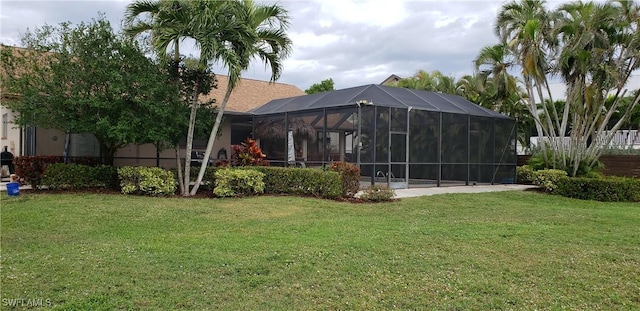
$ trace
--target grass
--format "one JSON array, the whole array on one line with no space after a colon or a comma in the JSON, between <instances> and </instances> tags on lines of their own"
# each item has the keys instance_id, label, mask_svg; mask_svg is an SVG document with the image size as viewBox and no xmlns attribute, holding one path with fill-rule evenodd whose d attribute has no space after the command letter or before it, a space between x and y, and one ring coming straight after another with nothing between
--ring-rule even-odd
<instances>
[{"instance_id":1,"label":"grass","mask_svg":"<svg viewBox=\"0 0 640 311\"><path fill-rule=\"evenodd\" d=\"M528 192L443 195L409 199L387 204L354 204L295 197L257 197L241 199L173 199L96 194L25 194L15 199L1 198L1 278L2 310L11 309L12 299L23 299L21 308L33 301L61 310L163 309L268 309L291 310L324 309L389 309L480 310L488 309L547 310L640 310L640 204L587 202Z\"/></svg>"}]
</instances>

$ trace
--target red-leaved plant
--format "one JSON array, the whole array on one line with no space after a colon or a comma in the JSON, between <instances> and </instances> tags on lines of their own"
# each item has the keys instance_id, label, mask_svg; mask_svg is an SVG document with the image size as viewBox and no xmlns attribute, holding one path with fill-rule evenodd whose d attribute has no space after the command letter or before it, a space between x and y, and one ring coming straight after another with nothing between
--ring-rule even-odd
<instances>
[{"instance_id":1,"label":"red-leaved plant","mask_svg":"<svg viewBox=\"0 0 640 311\"><path fill-rule=\"evenodd\" d=\"M251 138L247 138L246 140L239 145L231 145L234 152L231 158L232 165L243 166L269 166L269 163L266 159L266 155L262 151L255 140Z\"/></svg>"}]
</instances>

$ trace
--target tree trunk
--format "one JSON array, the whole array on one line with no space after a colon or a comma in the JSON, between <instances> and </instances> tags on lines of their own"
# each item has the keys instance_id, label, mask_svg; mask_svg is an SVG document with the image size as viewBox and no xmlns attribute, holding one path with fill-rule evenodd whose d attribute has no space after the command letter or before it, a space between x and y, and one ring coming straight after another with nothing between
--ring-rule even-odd
<instances>
[{"instance_id":1,"label":"tree trunk","mask_svg":"<svg viewBox=\"0 0 640 311\"><path fill-rule=\"evenodd\" d=\"M184 182L184 192L180 193L184 196L189 196L190 176L190 169L191 155L193 143L193 139L195 124L196 115L198 106L198 98L199 78L197 78L194 88L191 111L190 115L188 132L187 137L186 152L185 157Z\"/></svg>"},{"instance_id":2,"label":"tree trunk","mask_svg":"<svg viewBox=\"0 0 640 311\"><path fill-rule=\"evenodd\" d=\"M64 158L63 160L65 164L68 164L69 162L70 142L71 134L69 130L67 130L65 134L65 143L63 157Z\"/></svg>"},{"instance_id":3,"label":"tree trunk","mask_svg":"<svg viewBox=\"0 0 640 311\"><path fill-rule=\"evenodd\" d=\"M179 185L180 195L184 195L185 191L184 182L182 172L182 168L180 156L180 145L178 141L175 145L176 162L177 172L177 177Z\"/></svg>"},{"instance_id":4,"label":"tree trunk","mask_svg":"<svg viewBox=\"0 0 640 311\"><path fill-rule=\"evenodd\" d=\"M211 132L210 135L204 157L203 163L200 169L198 176L192 189L190 195L192 196L196 194L199 187L202 181L205 172L208 165L208 160L210 156L217 134L219 128L222 121L223 114L229 99L232 91L232 88L229 84L222 103L217 114L216 120Z\"/></svg>"},{"instance_id":5,"label":"tree trunk","mask_svg":"<svg viewBox=\"0 0 640 311\"><path fill-rule=\"evenodd\" d=\"M544 162L547 167L549 163L546 151L546 144L543 140L545 136L537 109L536 104L533 93L533 87L530 79L525 77L525 88L527 92L528 98L528 103L527 107L534 121L535 126L538 134L539 142L538 142L542 150Z\"/></svg>"},{"instance_id":6,"label":"tree trunk","mask_svg":"<svg viewBox=\"0 0 640 311\"><path fill-rule=\"evenodd\" d=\"M115 153L119 147L117 146L108 146L105 144L101 142L99 142L100 147L100 151L102 164L110 166L113 166L114 162Z\"/></svg>"}]
</instances>

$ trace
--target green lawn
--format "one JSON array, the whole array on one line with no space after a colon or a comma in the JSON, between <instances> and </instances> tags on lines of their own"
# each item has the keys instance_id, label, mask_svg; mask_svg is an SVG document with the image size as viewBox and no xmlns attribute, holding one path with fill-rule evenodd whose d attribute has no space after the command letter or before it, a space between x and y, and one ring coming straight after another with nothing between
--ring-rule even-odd
<instances>
[{"instance_id":1,"label":"green lawn","mask_svg":"<svg viewBox=\"0 0 640 311\"><path fill-rule=\"evenodd\" d=\"M1 278L2 310L7 310L14 299L24 299L18 310L35 302L66 310L159 309L233 309L237 310L274 309L284 310L327 309L395 309L474 310L499 309L534 310L640 310L640 204L587 202L530 192L503 192L497 193L444 195L406 199L388 204L353 204L307 198L265 196L241 199L172 199L96 194L26 194L11 200L3 194L1 205Z\"/></svg>"}]
</instances>

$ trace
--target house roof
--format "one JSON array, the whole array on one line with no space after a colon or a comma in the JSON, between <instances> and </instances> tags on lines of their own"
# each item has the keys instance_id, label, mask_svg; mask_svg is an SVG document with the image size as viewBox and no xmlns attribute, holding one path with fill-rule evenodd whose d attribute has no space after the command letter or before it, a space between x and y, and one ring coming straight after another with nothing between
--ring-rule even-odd
<instances>
[{"instance_id":1,"label":"house roof","mask_svg":"<svg viewBox=\"0 0 640 311\"><path fill-rule=\"evenodd\" d=\"M398 82L398 81L402 79L400 76L393 74L391 74L391 75L381 82L380 85L387 85Z\"/></svg>"},{"instance_id":2,"label":"house roof","mask_svg":"<svg viewBox=\"0 0 640 311\"><path fill-rule=\"evenodd\" d=\"M224 112L239 113L247 112L264 104L272 100L297 96L306 94L294 85L279 83L272 83L265 81L243 78L236 86L231 95L228 103ZM218 87L205 96L201 96L200 100L207 101L205 100L215 99L215 105L220 105L222 102L227 89L228 81L228 76L215 74L218 82Z\"/></svg>"},{"instance_id":3,"label":"house roof","mask_svg":"<svg viewBox=\"0 0 640 311\"><path fill-rule=\"evenodd\" d=\"M281 83L272 83L265 81L242 78L232 93L226 108L226 112L230 114L243 114L272 100L289 97L304 95L304 91L293 85ZM213 88L208 95L199 97L203 101L207 101L212 99L216 100L216 105L221 104L227 88L229 78L225 75L215 75L218 82L218 89ZM0 44L0 52L4 49L11 51L13 53L31 53L28 49L3 45ZM7 97L11 95L18 96L17 94L7 94L4 90L1 92L3 97ZM0 67L0 75L3 74Z\"/></svg>"},{"instance_id":4,"label":"house roof","mask_svg":"<svg viewBox=\"0 0 640 311\"><path fill-rule=\"evenodd\" d=\"M273 100L262 106L251 111L255 115L277 114L287 112L294 112L335 107L354 106L358 104L398 108L408 108L431 111L461 114L486 117L510 118L497 112L477 105L457 95L444 94L434 92L370 84L362 86L301 96Z\"/></svg>"}]
</instances>

